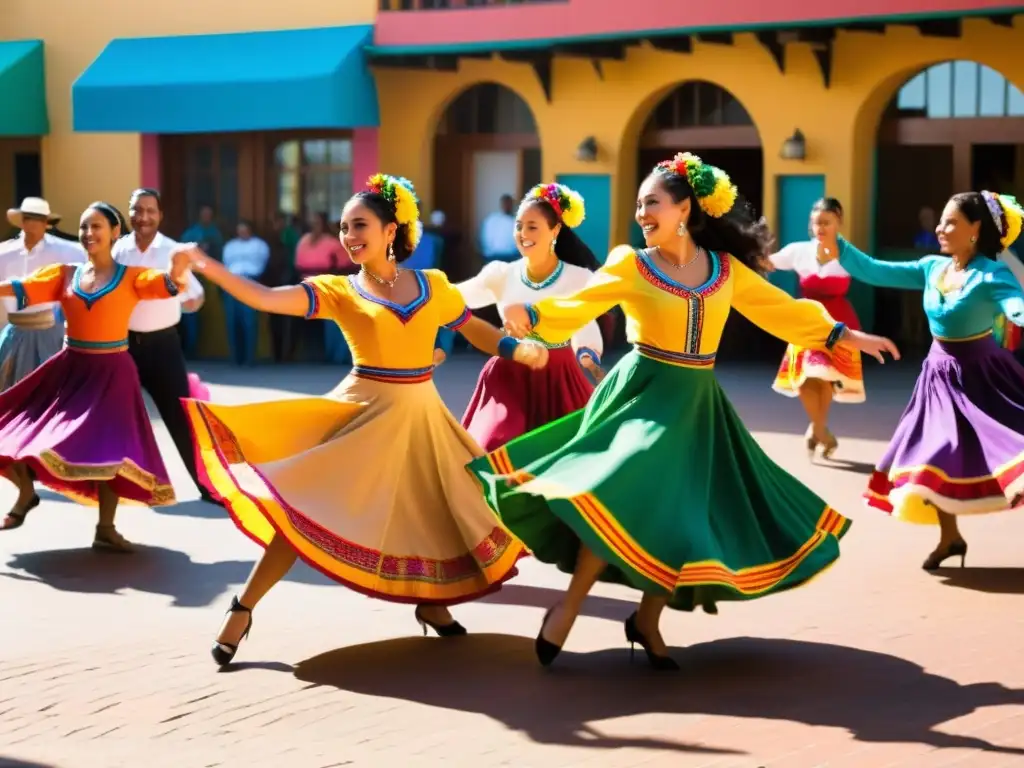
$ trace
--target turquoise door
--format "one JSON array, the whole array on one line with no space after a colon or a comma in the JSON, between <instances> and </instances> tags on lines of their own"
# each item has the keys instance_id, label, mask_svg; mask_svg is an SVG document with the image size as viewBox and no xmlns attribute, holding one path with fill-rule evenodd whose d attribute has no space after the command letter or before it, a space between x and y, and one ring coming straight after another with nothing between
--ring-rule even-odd
<instances>
[{"instance_id":1,"label":"turquoise door","mask_svg":"<svg viewBox=\"0 0 1024 768\"><path fill-rule=\"evenodd\" d=\"M821 175L782 175L777 178L777 199L778 221L776 250L794 242L805 241L809 238L808 221L812 205L825 194L825 177ZM799 296L799 282L794 272L772 272L770 278L773 283L795 296Z\"/></svg>"},{"instance_id":2,"label":"turquoise door","mask_svg":"<svg viewBox=\"0 0 1024 768\"><path fill-rule=\"evenodd\" d=\"M600 263L604 263L610 248L611 204L611 193L610 176L606 174L568 174L557 177L558 183L564 184L579 193L585 200L586 218L576 231L577 235L589 246Z\"/></svg>"}]
</instances>

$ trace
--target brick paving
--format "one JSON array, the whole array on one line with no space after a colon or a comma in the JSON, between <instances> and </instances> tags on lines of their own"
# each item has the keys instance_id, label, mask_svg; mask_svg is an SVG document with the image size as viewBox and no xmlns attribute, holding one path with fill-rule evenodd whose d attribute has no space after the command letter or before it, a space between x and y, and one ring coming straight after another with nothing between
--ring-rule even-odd
<instances>
[{"instance_id":1,"label":"brick paving","mask_svg":"<svg viewBox=\"0 0 1024 768\"><path fill-rule=\"evenodd\" d=\"M157 513L126 508L120 520L125 534L147 548L135 557L102 557L90 552L91 513L48 495L23 530L0 535L0 765L39 768L152 768L402 766L624 767L827 768L1024 766L1024 667L1019 660L1024 563L1019 544L1024 519L1007 515L968 521L969 567L928 576L918 566L933 544L934 530L897 524L861 507L858 499L867 471L907 399L915 365L869 369L869 405L835 410L843 464L811 468L802 453L800 407L769 392L769 367L724 367L721 377L740 411L771 454L856 521L838 565L809 587L751 604L723 606L721 616L666 614L665 634L684 669L681 675L655 676L639 658L632 664L620 627L636 596L615 586L598 587L555 669L540 670L532 655L532 637L567 578L533 561L524 561L520 578L487 601L455 609L473 635L452 641L421 637L410 608L369 601L299 567L264 601L234 671L218 673L206 651L230 597L247 573L257 551L218 510L193 501ZM261 389L242 385L246 373L209 367L215 398L241 400L328 389L338 377L329 369L260 369ZM439 386L456 412L465 404L480 358L455 356L438 372ZM176 457L169 464L182 497L196 495ZM174 452L160 427L161 446ZM0 507L12 501L4 487Z\"/></svg>"}]
</instances>

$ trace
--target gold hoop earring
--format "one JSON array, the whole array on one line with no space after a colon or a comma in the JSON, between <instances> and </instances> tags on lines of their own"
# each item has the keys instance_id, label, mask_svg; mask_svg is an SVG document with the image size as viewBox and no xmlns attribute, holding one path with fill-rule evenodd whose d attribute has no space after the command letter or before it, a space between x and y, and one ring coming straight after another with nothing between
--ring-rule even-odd
<instances>
[{"instance_id":1,"label":"gold hoop earring","mask_svg":"<svg viewBox=\"0 0 1024 768\"><path fill-rule=\"evenodd\" d=\"M970 242L974 245L977 241L977 236L973 236L970 238Z\"/></svg>"},{"instance_id":2,"label":"gold hoop earring","mask_svg":"<svg viewBox=\"0 0 1024 768\"><path fill-rule=\"evenodd\" d=\"M685 237L688 231L686 223L681 221L678 226L676 232L678 237Z\"/></svg>"},{"instance_id":3,"label":"gold hoop earring","mask_svg":"<svg viewBox=\"0 0 1024 768\"><path fill-rule=\"evenodd\" d=\"M395 262L396 259L393 246L393 243L388 243L387 258L389 262Z\"/></svg>"},{"instance_id":4,"label":"gold hoop earring","mask_svg":"<svg viewBox=\"0 0 1024 768\"><path fill-rule=\"evenodd\" d=\"M553 239L551 242L550 249L550 253L554 255L556 248L557 239Z\"/></svg>"}]
</instances>

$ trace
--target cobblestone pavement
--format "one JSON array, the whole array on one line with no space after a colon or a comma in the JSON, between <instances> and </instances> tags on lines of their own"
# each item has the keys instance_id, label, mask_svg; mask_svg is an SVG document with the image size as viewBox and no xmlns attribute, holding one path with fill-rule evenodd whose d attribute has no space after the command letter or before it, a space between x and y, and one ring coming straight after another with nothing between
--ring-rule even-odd
<instances>
[{"instance_id":1,"label":"cobblestone pavement","mask_svg":"<svg viewBox=\"0 0 1024 768\"><path fill-rule=\"evenodd\" d=\"M720 616L667 614L664 631L684 669L680 675L658 676L630 658L620 626L636 598L630 591L605 585L596 590L555 669L542 672L532 657L532 643L545 607L555 601L567 578L533 561L523 561L522 575L494 598L455 609L473 635L454 641L420 637L410 608L367 600L299 567L264 601L234 671L217 673L207 650L231 594L246 576L257 551L216 508L192 500L159 512L125 508L120 519L124 533L146 548L135 557L100 557L89 550L93 514L48 494L23 530L0 534L0 766L177 768L479 765L530 768L621 766L830 768L1024 766L1024 664L1020 663L1023 518L1006 514L967 522L969 565L928 576L918 566L933 545L934 530L897 524L860 506L859 492L908 396L916 365L869 368L869 405L837 407L834 425L842 440L839 462L810 467L800 445L804 422L798 404L770 393L770 368L722 366L721 379L744 417L771 455L856 521L837 566L807 588L753 603L725 606ZM327 390L339 376L328 368L263 368L247 372L202 368L218 400L245 400ZM439 386L455 412L465 406L481 357L454 356L438 373ZM182 497L196 497L161 425L160 438ZM6 487L0 505L13 501Z\"/></svg>"}]
</instances>

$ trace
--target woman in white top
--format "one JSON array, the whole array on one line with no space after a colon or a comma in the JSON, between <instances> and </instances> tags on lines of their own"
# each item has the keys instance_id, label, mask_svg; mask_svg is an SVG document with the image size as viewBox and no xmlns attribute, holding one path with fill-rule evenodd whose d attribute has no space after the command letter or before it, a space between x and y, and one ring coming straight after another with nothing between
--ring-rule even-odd
<instances>
[{"instance_id":1,"label":"woman in white top","mask_svg":"<svg viewBox=\"0 0 1024 768\"><path fill-rule=\"evenodd\" d=\"M491 261L477 276L457 286L470 310L496 304L503 319L505 306L534 302L545 296L568 296L585 286L599 266L592 252L572 230L582 222L585 214L583 197L561 184L542 184L533 188L520 203L515 222L515 243L522 258L512 262ZM485 451L491 451L519 436L584 407L594 389L581 367L599 380L605 375L600 366L603 343L598 325L592 320L568 344L547 345L550 351L548 367L535 371L494 356L484 366L463 420L463 426Z\"/></svg>"},{"instance_id":2,"label":"woman in white top","mask_svg":"<svg viewBox=\"0 0 1024 768\"><path fill-rule=\"evenodd\" d=\"M813 458L817 448L822 446L822 457L831 458L838 446L838 441L828 427L829 412L833 401L844 403L860 403L866 400L860 353L845 345L837 345L831 352L806 349L789 344L773 384L774 391L789 397L799 396L811 422L806 432L806 444L809 456ZM817 201L812 208L810 219L811 240L790 244L770 257L770 269L794 271L799 279L802 297L820 302L835 320L854 330L860 330L859 320L847 296L852 278L836 259L822 263L818 258L818 242L836 235L842 223L843 211L841 203L834 198L824 198Z\"/></svg>"}]
</instances>

